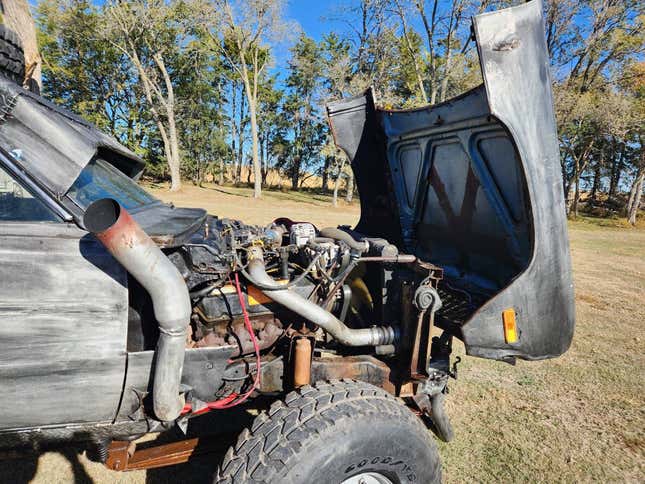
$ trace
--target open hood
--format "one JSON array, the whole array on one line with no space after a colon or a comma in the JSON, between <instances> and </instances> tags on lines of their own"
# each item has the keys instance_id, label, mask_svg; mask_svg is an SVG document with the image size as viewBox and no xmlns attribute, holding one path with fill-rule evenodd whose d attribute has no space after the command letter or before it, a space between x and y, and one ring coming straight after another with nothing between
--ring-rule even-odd
<instances>
[{"instance_id":1,"label":"open hood","mask_svg":"<svg viewBox=\"0 0 645 484\"><path fill-rule=\"evenodd\" d=\"M328 115L337 145L345 151L351 161L361 199L361 218L356 231L396 241L401 248L443 268L446 281L442 295L444 307L437 315L437 323L452 328L464 341L468 354L495 359L540 359L560 355L570 346L574 324L574 304L568 238L549 67L540 0L534 0L520 6L475 16L473 24L484 84L442 104L406 111L394 111L377 108L371 89L361 96L329 104ZM510 310L516 317L517 341L507 343L503 318Z\"/></svg>"}]
</instances>

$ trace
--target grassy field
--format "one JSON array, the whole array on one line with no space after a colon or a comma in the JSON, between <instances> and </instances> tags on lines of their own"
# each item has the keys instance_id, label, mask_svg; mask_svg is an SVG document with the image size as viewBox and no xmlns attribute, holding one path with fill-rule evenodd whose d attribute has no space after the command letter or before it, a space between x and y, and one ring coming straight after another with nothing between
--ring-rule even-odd
<instances>
[{"instance_id":1,"label":"grassy field","mask_svg":"<svg viewBox=\"0 0 645 484\"><path fill-rule=\"evenodd\" d=\"M451 382L448 408L457 434L454 443L440 445L446 482L570 482L589 481L612 482L645 482L645 401L643 389L645 378L645 227L627 228L620 222L583 219L570 225L577 307L577 326L571 349L561 358L540 362L520 362L514 367L507 364L463 356L463 348L457 345L457 354L463 358L458 382ZM320 226L356 223L359 213L358 204L331 207L329 197L271 192L261 201L248 199L249 190L211 187L204 189L188 187L176 195L155 187L151 190L161 198L179 205L202 206L217 215L239 218L250 223L266 223L278 216L311 221ZM108 471L70 450L65 452L48 452L28 461L0 461L0 482L150 482L209 482L210 474L217 464L217 456L199 459L195 464L172 468L121 474Z\"/></svg>"}]
</instances>

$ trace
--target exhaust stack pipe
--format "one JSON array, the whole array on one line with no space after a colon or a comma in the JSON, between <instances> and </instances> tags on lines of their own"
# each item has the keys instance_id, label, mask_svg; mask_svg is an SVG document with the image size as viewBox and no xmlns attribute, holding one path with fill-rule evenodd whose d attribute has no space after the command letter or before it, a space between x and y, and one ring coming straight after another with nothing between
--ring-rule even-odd
<instances>
[{"instance_id":1,"label":"exhaust stack pipe","mask_svg":"<svg viewBox=\"0 0 645 484\"><path fill-rule=\"evenodd\" d=\"M106 198L92 203L86 210L83 221L86 229L97 237L110 253L150 294L160 334L155 354L155 362L153 388L153 406L156 417L163 421L172 421L178 418L185 403L184 398L179 392L184 360L186 332L189 325L192 308L187 286L180 273L154 242L132 218L128 212L115 200Z\"/></svg>"}]
</instances>

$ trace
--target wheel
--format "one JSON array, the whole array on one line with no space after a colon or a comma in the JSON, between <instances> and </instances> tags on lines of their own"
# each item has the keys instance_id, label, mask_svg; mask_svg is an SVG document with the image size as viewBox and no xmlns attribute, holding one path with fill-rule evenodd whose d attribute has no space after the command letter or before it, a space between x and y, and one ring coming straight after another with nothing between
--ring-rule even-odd
<instances>
[{"instance_id":1,"label":"wheel","mask_svg":"<svg viewBox=\"0 0 645 484\"><path fill-rule=\"evenodd\" d=\"M22 44L16 34L11 30L0 24L0 74L12 80L22 86L25 76L25 62Z\"/></svg>"},{"instance_id":2,"label":"wheel","mask_svg":"<svg viewBox=\"0 0 645 484\"><path fill-rule=\"evenodd\" d=\"M288 395L284 401L275 402L267 412L262 412L255 420L250 428L242 432L235 446L229 449L217 472L215 483L240 483L255 482L276 483L386 484L395 483L439 483L441 479L440 459L434 441L421 420L396 398L382 390L366 383L344 380L306 386Z\"/></svg>"}]
</instances>

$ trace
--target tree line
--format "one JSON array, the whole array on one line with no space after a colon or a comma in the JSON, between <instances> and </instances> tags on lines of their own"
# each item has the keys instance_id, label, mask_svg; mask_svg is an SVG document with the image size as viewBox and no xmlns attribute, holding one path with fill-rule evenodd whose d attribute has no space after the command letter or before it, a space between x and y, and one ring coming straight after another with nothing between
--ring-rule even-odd
<instances>
[{"instance_id":1,"label":"tree line","mask_svg":"<svg viewBox=\"0 0 645 484\"><path fill-rule=\"evenodd\" d=\"M43 93L92 121L146 159L148 176L171 179L171 190L179 190L183 180L253 184L255 197L260 197L269 170L278 170L296 190L311 176L319 176L324 189L336 189L344 179L351 197L353 178L343 154L335 150L324 116L324 103L354 94L372 85L382 106L409 108L441 102L482 82L475 45L470 30L470 16L522 2L514 0L339 0L322 23L331 27L316 41L286 17L284 0L109 0L99 5L85 0L41 0L34 8L43 68ZM564 191L569 212L575 216L583 206L594 211L623 212L634 222L645 183L643 145L645 112L644 9L638 0L546 0L545 5L546 39L550 56L560 140Z\"/></svg>"}]
</instances>

